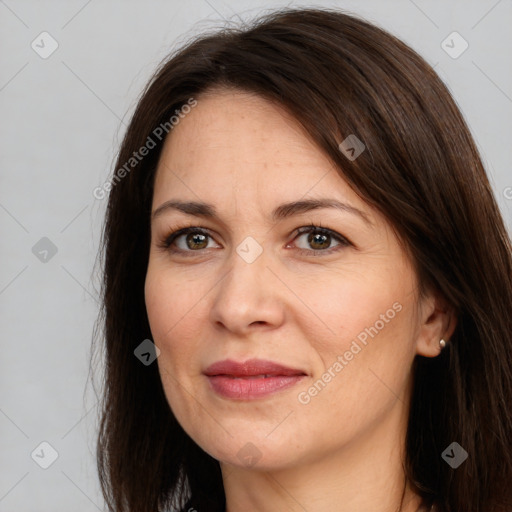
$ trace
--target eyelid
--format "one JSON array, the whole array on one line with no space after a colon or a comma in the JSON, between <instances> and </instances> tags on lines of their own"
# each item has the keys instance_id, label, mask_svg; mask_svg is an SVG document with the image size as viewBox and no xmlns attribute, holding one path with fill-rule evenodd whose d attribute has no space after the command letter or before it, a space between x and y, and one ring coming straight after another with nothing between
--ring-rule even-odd
<instances>
[{"instance_id":1,"label":"eyelid","mask_svg":"<svg viewBox=\"0 0 512 512\"><path fill-rule=\"evenodd\" d=\"M161 248L169 251L171 244L179 237L191 233L199 233L204 235L212 239L213 237L208 229L197 226L187 226L185 227L176 229L176 228L170 230L169 234L166 235L158 245ZM192 253L201 251L184 251L179 249L171 252L188 252Z\"/></svg>"},{"instance_id":2,"label":"eyelid","mask_svg":"<svg viewBox=\"0 0 512 512\"><path fill-rule=\"evenodd\" d=\"M296 235L293 240L294 241L303 234L311 232L315 232L318 234L325 234L336 240L338 243L338 245L330 248L322 250L304 249L298 248L299 251L304 252L314 253L321 254L328 254L336 251L340 247L345 247L354 246L350 240L344 236L337 232L328 228L324 227L320 225L310 224L311 225L300 227L295 230Z\"/></svg>"},{"instance_id":3,"label":"eyelid","mask_svg":"<svg viewBox=\"0 0 512 512\"><path fill-rule=\"evenodd\" d=\"M319 250L296 248L301 254L329 254L344 247L356 247L348 238L333 230L316 224L311 224L297 228L289 236L294 235L292 243L300 236L306 233L313 232L328 235L337 241L339 245L326 249ZM193 250L169 249L173 243L178 237L192 233L200 233L214 240L210 230L199 226L187 226L182 228L171 228L166 236L157 244L159 248L174 253L192 255L196 253L204 252L205 249L195 251ZM285 246L289 247L290 243Z\"/></svg>"}]
</instances>

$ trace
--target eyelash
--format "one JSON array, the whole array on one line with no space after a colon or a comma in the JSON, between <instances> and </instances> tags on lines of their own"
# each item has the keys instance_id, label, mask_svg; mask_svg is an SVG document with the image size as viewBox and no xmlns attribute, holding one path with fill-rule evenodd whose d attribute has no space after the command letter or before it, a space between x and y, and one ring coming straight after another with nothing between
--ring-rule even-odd
<instances>
[{"instance_id":1,"label":"eyelash","mask_svg":"<svg viewBox=\"0 0 512 512\"><path fill-rule=\"evenodd\" d=\"M339 244L328 249L321 249L317 250L311 249L297 249L300 254L312 255L311 253L331 254L332 253L353 245L348 239L336 232L318 225L311 224L311 225L298 228L295 232L294 240L305 233L313 232L317 234L326 235L336 240ZM157 246L172 253L178 253L190 256L204 251L206 249L193 250L171 249L173 243L179 236L186 235L190 233L198 233L213 238L206 229L195 226L191 226L171 231L172 232L164 237Z\"/></svg>"}]
</instances>

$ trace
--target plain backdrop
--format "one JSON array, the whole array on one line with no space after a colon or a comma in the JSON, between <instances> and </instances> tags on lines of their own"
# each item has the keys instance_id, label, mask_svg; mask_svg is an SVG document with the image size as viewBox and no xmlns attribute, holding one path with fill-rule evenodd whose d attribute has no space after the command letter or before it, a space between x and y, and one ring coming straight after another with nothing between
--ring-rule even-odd
<instances>
[{"instance_id":1,"label":"plain backdrop","mask_svg":"<svg viewBox=\"0 0 512 512\"><path fill-rule=\"evenodd\" d=\"M97 412L96 401L88 374L92 329L98 310L98 277L93 271L106 202L93 197L94 188L103 184L112 171L113 159L143 85L162 58L199 32L242 20L248 20L274 7L306 5L336 6L358 15L392 32L418 51L435 69L447 84L465 116L479 148L508 227L512 226L511 126L512 122L511 0L370 0L326 2L280 2L249 0L132 1L122 0L0 0L0 156L1 160L0 221L1 230L0 261L1 355L0 362L0 512L92 512L104 509L94 459ZM447 53L445 40L449 41L451 55Z\"/></svg>"}]
</instances>

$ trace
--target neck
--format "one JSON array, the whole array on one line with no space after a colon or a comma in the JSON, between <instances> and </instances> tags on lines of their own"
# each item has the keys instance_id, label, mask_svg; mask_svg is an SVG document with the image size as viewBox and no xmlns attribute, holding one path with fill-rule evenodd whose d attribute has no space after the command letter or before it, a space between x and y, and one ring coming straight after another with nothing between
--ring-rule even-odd
<instances>
[{"instance_id":1,"label":"neck","mask_svg":"<svg viewBox=\"0 0 512 512\"><path fill-rule=\"evenodd\" d=\"M304 457L300 464L290 467L249 469L221 463L226 500L226 512L269 512L285 510L301 512L312 510L343 512L416 512L422 501L405 483L405 476L403 468L405 431L407 412L399 401L385 419L362 433L347 446L343 446L320 455Z\"/></svg>"}]
</instances>

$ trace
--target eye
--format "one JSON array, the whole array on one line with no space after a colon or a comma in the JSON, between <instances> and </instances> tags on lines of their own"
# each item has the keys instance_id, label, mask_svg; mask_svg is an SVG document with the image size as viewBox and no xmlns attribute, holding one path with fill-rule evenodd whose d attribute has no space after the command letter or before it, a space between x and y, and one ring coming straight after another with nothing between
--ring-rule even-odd
<instances>
[{"instance_id":1,"label":"eye","mask_svg":"<svg viewBox=\"0 0 512 512\"><path fill-rule=\"evenodd\" d=\"M210 234L204 229L197 227L187 227L173 232L169 235L167 235L159 246L171 252L190 253L201 251L203 249L212 248L208 246L209 239L213 240Z\"/></svg>"},{"instance_id":2,"label":"eye","mask_svg":"<svg viewBox=\"0 0 512 512\"><path fill-rule=\"evenodd\" d=\"M308 253L317 252L330 253L352 245L347 239L338 233L326 228L319 227L319 226L312 225L302 227L297 230L298 236L293 240L304 239L307 246L311 247L311 249L299 247L299 251L302 253ZM338 242L337 245L331 246L333 241Z\"/></svg>"},{"instance_id":3,"label":"eye","mask_svg":"<svg viewBox=\"0 0 512 512\"><path fill-rule=\"evenodd\" d=\"M297 234L293 241L303 238L305 242L310 248L304 248L299 246L297 249L301 254L321 253L326 254L354 245L340 234L329 229L313 225L298 228L295 233ZM180 253L188 256L206 249L213 248L209 244L213 239L206 229L192 226L176 230L174 230L161 241L158 246L172 253ZM338 243L332 247L333 241Z\"/></svg>"}]
</instances>

